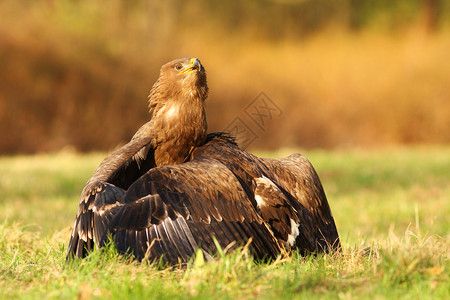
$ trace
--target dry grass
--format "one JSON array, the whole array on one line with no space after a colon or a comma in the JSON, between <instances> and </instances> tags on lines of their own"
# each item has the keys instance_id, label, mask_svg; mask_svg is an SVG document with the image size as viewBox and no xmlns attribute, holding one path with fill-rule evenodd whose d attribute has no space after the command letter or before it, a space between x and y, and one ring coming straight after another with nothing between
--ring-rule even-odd
<instances>
[{"instance_id":1,"label":"dry grass","mask_svg":"<svg viewBox=\"0 0 450 300\"><path fill-rule=\"evenodd\" d=\"M43 240L39 240L16 224L1 224L0 231L3 237L0 241L0 271L2 275L0 290L5 297L24 298L75 298L82 299L119 297L123 299L131 298L174 299L227 299L231 298L252 299L256 297L264 299L308 298L345 299L394 298L444 299L449 296L448 286L449 274L449 253L441 250L448 248L449 242L437 237L418 237L409 230L400 238L394 235L387 239L369 246L344 246L341 254L322 255L317 257L282 256L273 262L264 264L253 261L246 252L232 252L207 263L198 257L186 267L162 268L155 265L138 264L119 257L113 249L95 253L86 259L69 266L64 261L65 249L62 245L66 243L65 237L59 233Z\"/></svg>"},{"instance_id":2,"label":"dry grass","mask_svg":"<svg viewBox=\"0 0 450 300\"><path fill-rule=\"evenodd\" d=\"M448 179L450 175L450 149L446 147L422 147L418 148L389 148L374 150L308 151L304 153L317 169L324 185L343 244L343 253L307 257L293 256L280 258L269 264L256 263L246 254L232 253L205 264L198 258L186 268L162 268L155 265L139 264L118 256L114 249L98 252L72 265L65 265L65 254L81 189L104 155L78 155L68 152L50 155L11 157L0 157L0 220L9 220L0 224L0 298L70 298L89 299L93 298L210 299L251 299L256 297L264 299L302 299L306 298L345 299L401 298L412 299L445 299L449 298L450 263L450 221L448 217L450 210ZM293 153L293 149L283 149L276 152L258 153L264 156L280 157Z\"/></svg>"}]
</instances>

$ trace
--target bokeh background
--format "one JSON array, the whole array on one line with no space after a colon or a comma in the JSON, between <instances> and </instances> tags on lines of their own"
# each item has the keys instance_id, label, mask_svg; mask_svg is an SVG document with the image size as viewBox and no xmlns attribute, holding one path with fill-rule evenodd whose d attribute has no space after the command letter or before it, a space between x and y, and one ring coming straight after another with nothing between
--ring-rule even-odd
<instances>
[{"instance_id":1,"label":"bokeh background","mask_svg":"<svg viewBox=\"0 0 450 300\"><path fill-rule=\"evenodd\" d=\"M111 149L129 140L138 127L148 120L147 95L158 75L160 66L169 60L186 56L198 57L207 69L210 95L207 106L210 132L224 130L237 116L258 136L249 147L269 150L281 147L327 148L370 147L411 144L448 144L450 140L450 0L270 0L224 1L76 0L1 0L0 6L0 154L34 153L72 149L79 151L102 151ZM262 129L252 122L243 110L262 92L281 109L282 114L269 120Z\"/></svg>"}]
</instances>

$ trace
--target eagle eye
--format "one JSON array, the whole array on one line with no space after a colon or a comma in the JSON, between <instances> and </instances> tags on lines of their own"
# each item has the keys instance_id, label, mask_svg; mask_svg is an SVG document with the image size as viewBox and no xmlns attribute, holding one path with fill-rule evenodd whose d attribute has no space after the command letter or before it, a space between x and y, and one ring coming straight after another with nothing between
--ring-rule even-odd
<instances>
[{"instance_id":1,"label":"eagle eye","mask_svg":"<svg viewBox=\"0 0 450 300\"><path fill-rule=\"evenodd\" d=\"M183 69L183 65L180 63L178 63L175 67L176 70L179 71Z\"/></svg>"}]
</instances>

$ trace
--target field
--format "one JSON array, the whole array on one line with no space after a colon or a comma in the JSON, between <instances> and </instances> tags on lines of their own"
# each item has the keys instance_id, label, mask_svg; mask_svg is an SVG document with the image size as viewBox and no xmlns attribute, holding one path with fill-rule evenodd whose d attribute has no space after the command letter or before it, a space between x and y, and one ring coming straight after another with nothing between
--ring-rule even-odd
<instances>
[{"instance_id":1,"label":"field","mask_svg":"<svg viewBox=\"0 0 450 300\"><path fill-rule=\"evenodd\" d=\"M82 155L69 152L31 156L0 157L0 298L9 299L13 298L62 299L69 298L88 299L93 298L174 299L247 299L251 298L272 299L307 298L380 299L386 298L417 299L448 299L450 295L450 198L450 147L398 147L375 150L309 150L303 152L314 164L324 184L343 244L343 253L313 257L300 257L296 254L265 264L255 262L244 252L228 253L207 264L197 258L187 267L164 268L145 263L139 264L116 256L113 249L95 253L86 259L70 264L65 263L65 254L80 192L85 182L105 154ZM265 156L284 156L294 151L287 149L275 152L258 154Z\"/></svg>"}]
</instances>

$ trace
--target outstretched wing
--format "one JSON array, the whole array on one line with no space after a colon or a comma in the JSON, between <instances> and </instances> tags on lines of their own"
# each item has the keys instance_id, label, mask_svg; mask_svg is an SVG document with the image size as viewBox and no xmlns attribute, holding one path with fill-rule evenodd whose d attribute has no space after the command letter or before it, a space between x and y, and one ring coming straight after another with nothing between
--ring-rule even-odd
<instances>
[{"instance_id":1,"label":"outstretched wing","mask_svg":"<svg viewBox=\"0 0 450 300\"><path fill-rule=\"evenodd\" d=\"M102 182L97 185L95 189L90 189L91 193L87 195L80 202L68 248L68 257L76 256L77 257L83 257L94 248L96 241L97 245L118 209L123 203L124 190L108 183Z\"/></svg>"},{"instance_id":2,"label":"outstretched wing","mask_svg":"<svg viewBox=\"0 0 450 300\"><path fill-rule=\"evenodd\" d=\"M195 150L191 161L183 164L153 168L137 180L125 191L110 185L104 186L88 197L75 224L75 228L92 228L92 235L97 242L106 239L108 232L112 234L118 250L123 253L130 251L139 259L146 257L154 261L162 257L171 264L187 261L200 248L207 257L217 250L217 244L222 248L237 245L242 245L251 240L250 249L257 258L274 257L284 249L299 248L302 252L327 251L340 246L337 232L326 197L319 179L311 164L302 156L297 154L283 159L261 159L238 148L230 139L219 134L210 136L206 144ZM93 214L93 224L88 222L92 217L83 215L85 210ZM81 236L89 239L89 231L87 235Z\"/></svg>"},{"instance_id":3,"label":"outstretched wing","mask_svg":"<svg viewBox=\"0 0 450 300\"><path fill-rule=\"evenodd\" d=\"M151 260L163 258L172 264L181 261L187 261L194 253L198 247L205 253L217 251L214 237L222 249L235 245L242 245L252 238L250 248L258 258L275 257L280 251L280 247L272 232L256 210L236 176L225 166L220 161L209 158L195 160L179 165L154 168L129 187L124 199L125 204L120 208L112 222L111 226L117 248L121 252L131 251L138 259L146 256Z\"/></svg>"},{"instance_id":4,"label":"outstretched wing","mask_svg":"<svg viewBox=\"0 0 450 300\"><path fill-rule=\"evenodd\" d=\"M297 248L303 253L328 250L330 245L336 249L340 247L337 230L320 180L311 163L303 156L299 154L294 154L286 158L278 159L267 159L257 157L241 149L219 134L209 143L207 147L203 147L198 150L199 155L210 157L219 161L229 169L240 182L253 205L261 215L279 241L286 249Z\"/></svg>"},{"instance_id":5,"label":"outstretched wing","mask_svg":"<svg viewBox=\"0 0 450 300\"><path fill-rule=\"evenodd\" d=\"M300 250L315 251L326 251L329 249L339 249L340 245L338 233L325 193L320 180L316 172L311 164L305 157L300 154L293 154L287 158L277 159L260 159L261 163L267 168L267 176L281 190L292 207L297 212L298 218L298 234L296 238L296 245ZM264 194L260 197L265 197Z\"/></svg>"},{"instance_id":6,"label":"outstretched wing","mask_svg":"<svg viewBox=\"0 0 450 300\"><path fill-rule=\"evenodd\" d=\"M116 211L116 207L120 205L126 189L138 178L155 165L153 153L152 136L150 136L152 123L150 122L141 127L130 142L112 153L105 158L91 178L90 178L82 192L76 217L68 249L68 258L73 256L84 257L94 246L94 244L100 242L100 237L104 234L105 224L109 224Z\"/></svg>"},{"instance_id":7,"label":"outstretched wing","mask_svg":"<svg viewBox=\"0 0 450 300\"><path fill-rule=\"evenodd\" d=\"M261 159L242 150L228 140L219 136L213 138L204 146L195 151L193 161L179 165L160 167L151 170L130 186L124 198L124 205L120 207L110 226L117 247L120 252L130 251L138 258L148 257L153 260L163 257L170 263L187 260L199 247L205 254L216 251L215 237L220 247L225 248L234 243L242 245L251 239L250 248L257 258L274 257L284 249L298 248L302 253L328 251L330 245L335 248L339 247L338 234L320 180L310 163L301 154L282 159Z\"/></svg>"}]
</instances>

